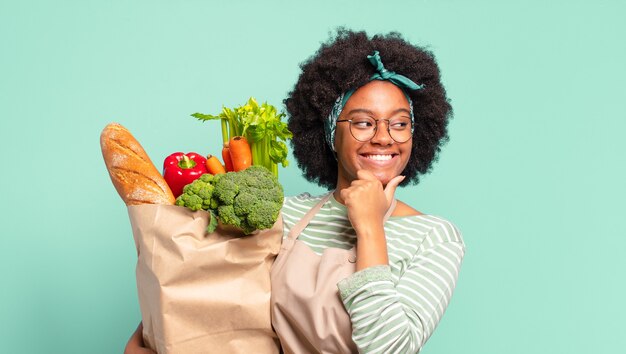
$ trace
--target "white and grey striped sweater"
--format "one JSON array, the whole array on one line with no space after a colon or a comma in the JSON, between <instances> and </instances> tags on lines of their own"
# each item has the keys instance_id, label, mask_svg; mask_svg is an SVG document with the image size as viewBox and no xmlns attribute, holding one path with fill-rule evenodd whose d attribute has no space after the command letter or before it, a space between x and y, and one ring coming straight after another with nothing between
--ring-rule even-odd
<instances>
[{"instance_id":1,"label":"white and grey striped sweater","mask_svg":"<svg viewBox=\"0 0 626 354\"><path fill-rule=\"evenodd\" d=\"M415 216L392 217L384 224L389 257L389 266L377 266L362 270L343 280L337 284L344 305L351 318L353 329L352 338L361 353L417 353L437 326L451 298L465 251L465 246L459 230L449 221L432 215L417 215ZM346 249L352 248L356 241L356 235L347 217L346 207L331 197L312 220L298 239L306 244L316 253L321 255L324 249L331 247ZM286 198L282 210L285 238L289 231L323 196L315 196L305 193L297 196Z\"/></svg>"}]
</instances>

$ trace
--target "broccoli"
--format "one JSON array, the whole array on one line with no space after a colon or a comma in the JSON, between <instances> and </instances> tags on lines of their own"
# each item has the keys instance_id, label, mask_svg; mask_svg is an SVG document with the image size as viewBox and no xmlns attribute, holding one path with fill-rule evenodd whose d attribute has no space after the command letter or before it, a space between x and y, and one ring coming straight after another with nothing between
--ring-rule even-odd
<instances>
[{"instance_id":1,"label":"broccoli","mask_svg":"<svg viewBox=\"0 0 626 354\"><path fill-rule=\"evenodd\" d=\"M280 207L276 207L277 203L271 201L265 200L260 200L252 205L251 210L247 215L246 221L253 231L255 229L260 229L271 228L276 221L281 208Z\"/></svg>"},{"instance_id":2,"label":"broccoli","mask_svg":"<svg viewBox=\"0 0 626 354\"><path fill-rule=\"evenodd\" d=\"M210 208L211 200L213 193L214 187L211 183L213 180L213 175L209 174L203 174L202 176L193 182L185 186L183 190L183 194L178 197L175 204L180 206L184 206L194 211L201 210L199 209L207 210Z\"/></svg>"},{"instance_id":3,"label":"broccoli","mask_svg":"<svg viewBox=\"0 0 626 354\"><path fill-rule=\"evenodd\" d=\"M235 226L240 227L241 223L241 219L236 214L232 205L220 205L217 210L218 217L222 224L231 225Z\"/></svg>"},{"instance_id":4,"label":"broccoli","mask_svg":"<svg viewBox=\"0 0 626 354\"><path fill-rule=\"evenodd\" d=\"M282 187L275 176L264 167L254 165L242 171L216 175L205 174L195 181L185 187L182 195L177 198L176 205L185 206L192 210L197 210L201 209L210 211L212 215L216 215L222 224L235 226L243 230L244 234L248 235L254 231L271 228L277 220L282 204L284 196ZM211 233L216 227L214 222L207 229Z\"/></svg>"},{"instance_id":5,"label":"broccoli","mask_svg":"<svg viewBox=\"0 0 626 354\"><path fill-rule=\"evenodd\" d=\"M219 203L225 205L232 205L236 196L239 192L240 186L236 173L228 173L220 179L215 183L215 196L218 202Z\"/></svg>"}]
</instances>

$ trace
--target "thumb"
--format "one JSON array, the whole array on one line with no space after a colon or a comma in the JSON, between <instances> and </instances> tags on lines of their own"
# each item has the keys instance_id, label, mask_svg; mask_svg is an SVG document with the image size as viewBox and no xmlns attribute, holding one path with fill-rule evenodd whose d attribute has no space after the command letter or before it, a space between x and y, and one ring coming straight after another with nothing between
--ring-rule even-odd
<instances>
[{"instance_id":1,"label":"thumb","mask_svg":"<svg viewBox=\"0 0 626 354\"><path fill-rule=\"evenodd\" d=\"M393 199L397 186L405 179L405 176L397 176L388 182L384 189L384 192L386 196L387 202L390 203Z\"/></svg>"}]
</instances>

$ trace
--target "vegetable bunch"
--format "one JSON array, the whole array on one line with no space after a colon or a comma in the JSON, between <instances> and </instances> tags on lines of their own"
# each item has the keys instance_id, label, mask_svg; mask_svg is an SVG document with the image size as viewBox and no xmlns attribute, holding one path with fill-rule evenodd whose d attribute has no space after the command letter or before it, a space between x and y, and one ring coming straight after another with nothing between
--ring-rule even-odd
<instances>
[{"instance_id":1,"label":"vegetable bunch","mask_svg":"<svg viewBox=\"0 0 626 354\"><path fill-rule=\"evenodd\" d=\"M232 143L239 144L241 139L236 137L241 137L250 144L252 164L263 166L277 176L279 163L285 168L288 164L287 157L288 151L285 141L291 138L292 134L288 129L286 123L281 121L285 113L278 113L275 107L266 103L259 105L252 96L245 105L233 108L223 107L222 112L218 115L195 113L191 115L201 121L214 120L221 120L222 136L224 145L223 158L228 171L230 157L234 155L229 149L237 148ZM232 165L236 165L237 161L232 161Z\"/></svg>"}]
</instances>

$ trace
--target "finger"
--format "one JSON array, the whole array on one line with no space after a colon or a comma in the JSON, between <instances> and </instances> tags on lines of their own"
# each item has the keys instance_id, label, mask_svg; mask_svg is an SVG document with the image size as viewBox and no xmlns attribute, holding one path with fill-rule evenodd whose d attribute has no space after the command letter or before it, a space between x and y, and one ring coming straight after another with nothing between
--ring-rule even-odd
<instances>
[{"instance_id":1,"label":"finger","mask_svg":"<svg viewBox=\"0 0 626 354\"><path fill-rule=\"evenodd\" d=\"M378 180L374 174L370 171L362 169L357 171L357 178L360 180L365 180L376 181Z\"/></svg>"},{"instance_id":2,"label":"finger","mask_svg":"<svg viewBox=\"0 0 626 354\"><path fill-rule=\"evenodd\" d=\"M393 199L397 186L405 179L405 176L397 176L388 182L384 190L388 203L390 203Z\"/></svg>"},{"instance_id":3,"label":"finger","mask_svg":"<svg viewBox=\"0 0 626 354\"><path fill-rule=\"evenodd\" d=\"M360 186L369 184L373 182L374 181L370 180L356 179L351 182L351 187L354 186Z\"/></svg>"},{"instance_id":4,"label":"finger","mask_svg":"<svg viewBox=\"0 0 626 354\"><path fill-rule=\"evenodd\" d=\"M340 194L341 198L344 202L345 204L347 197L348 199L349 191L349 187L347 188L343 188L345 189L340 190Z\"/></svg>"}]
</instances>

